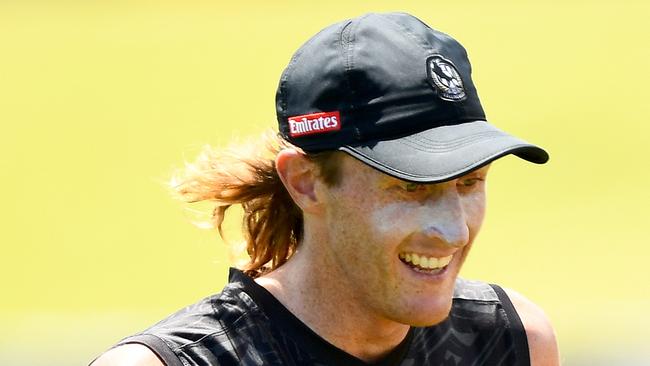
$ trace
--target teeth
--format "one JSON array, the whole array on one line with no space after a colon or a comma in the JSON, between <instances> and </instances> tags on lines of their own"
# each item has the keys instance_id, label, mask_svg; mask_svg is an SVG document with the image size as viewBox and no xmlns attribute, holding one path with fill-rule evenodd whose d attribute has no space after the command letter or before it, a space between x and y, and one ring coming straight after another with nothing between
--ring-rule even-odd
<instances>
[{"instance_id":1,"label":"teeth","mask_svg":"<svg viewBox=\"0 0 650 366\"><path fill-rule=\"evenodd\" d=\"M419 265L420 263L420 257L416 254L412 254L411 257L411 263L415 265ZM426 262L426 258L423 257L424 258Z\"/></svg>"},{"instance_id":2,"label":"teeth","mask_svg":"<svg viewBox=\"0 0 650 366\"><path fill-rule=\"evenodd\" d=\"M439 267L444 267L448 265L451 261L453 257L453 255L451 255L446 257L440 258L439 259Z\"/></svg>"},{"instance_id":3,"label":"teeth","mask_svg":"<svg viewBox=\"0 0 650 366\"><path fill-rule=\"evenodd\" d=\"M430 269L437 269L442 268L446 266L452 261L453 255L448 256L440 258L434 257L428 257L419 255L415 253L400 253L399 258L408 263L410 263L421 268Z\"/></svg>"}]
</instances>

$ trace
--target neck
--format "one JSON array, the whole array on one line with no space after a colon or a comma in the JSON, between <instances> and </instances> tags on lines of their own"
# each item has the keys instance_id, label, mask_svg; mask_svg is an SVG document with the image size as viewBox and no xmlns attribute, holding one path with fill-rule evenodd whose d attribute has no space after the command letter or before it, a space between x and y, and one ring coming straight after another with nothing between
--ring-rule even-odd
<instances>
[{"instance_id":1,"label":"neck","mask_svg":"<svg viewBox=\"0 0 650 366\"><path fill-rule=\"evenodd\" d=\"M300 249L281 267L257 279L256 282L268 290L291 312L320 336L335 346L352 355L367 362L371 362L380 359L396 347L406 336L410 326L398 323L377 315L346 286L345 275L336 271L337 265L328 261L327 256L309 249L318 247L303 241Z\"/></svg>"}]
</instances>

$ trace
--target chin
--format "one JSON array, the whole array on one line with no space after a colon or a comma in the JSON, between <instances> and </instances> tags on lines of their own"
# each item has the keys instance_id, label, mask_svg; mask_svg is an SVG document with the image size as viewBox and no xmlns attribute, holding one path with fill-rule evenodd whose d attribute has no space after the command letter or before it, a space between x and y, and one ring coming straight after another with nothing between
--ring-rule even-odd
<instances>
[{"instance_id":1,"label":"chin","mask_svg":"<svg viewBox=\"0 0 650 366\"><path fill-rule=\"evenodd\" d=\"M397 316L393 318L393 320L403 324L419 327L432 326L443 322L449 315L452 304L452 300L451 298L446 301L435 301L433 304L431 301L427 301L421 304L409 304L410 306L404 307L409 310L404 312L404 308L396 314Z\"/></svg>"}]
</instances>

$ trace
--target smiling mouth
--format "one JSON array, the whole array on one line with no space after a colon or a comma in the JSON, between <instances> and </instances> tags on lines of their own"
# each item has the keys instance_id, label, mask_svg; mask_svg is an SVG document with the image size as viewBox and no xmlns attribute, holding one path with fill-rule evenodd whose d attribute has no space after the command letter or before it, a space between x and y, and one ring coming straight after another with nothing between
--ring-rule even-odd
<instances>
[{"instance_id":1,"label":"smiling mouth","mask_svg":"<svg viewBox=\"0 0 650 366\"><path fill-rule=\"evenodd\" d=\"M444 271L453 258L453 255L440 258L423 256L416 253L403 252L398 255L401 261L412 269L417 272L429 274L437 274Z\"/></svg>"}]
</instances>

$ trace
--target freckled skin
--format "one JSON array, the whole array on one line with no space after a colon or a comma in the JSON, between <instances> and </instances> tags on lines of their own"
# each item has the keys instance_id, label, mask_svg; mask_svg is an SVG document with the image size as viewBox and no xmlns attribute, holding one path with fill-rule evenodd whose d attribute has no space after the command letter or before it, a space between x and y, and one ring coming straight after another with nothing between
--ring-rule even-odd
<instances>
[{"instance_id":1,"label":"freckled skin","mask_svg":"<svg viewBox=\"0 0 650 366\"><path fill-rule=\"evenodd\" d=\"M341 159L342 180L331 188L313 174L315 167L294 150L283 150L276 159L276 165L285 186L303 213L304 233L297 250L284 265L256 279L257 283L264 287L304 323L330 343L367 362L379 359L403 340L410 326L434 325L442 321L449 315L456 276L482 223L485 207L485 180L487 167L446 183L418 185L390 177L346 155ZM447 268L437 275L418 273L399 259L400 253L415 253L429 257L453 257Z\"/></svg>"},{"instance_id":2,"label":"freckled skin","mask_svg":"<svg viewBox=\"0 0 650 366\"><path fill-rule=\"evenodd\" d=\"M427 184L424 188L409 192L405 187L407 183L381 173L347 156L342 163L343 181L337 186L326 189L324 201L326 209L325 221L329 229L321 260L334 266L319 266L319 271L332 272L330 278L340 281L340 286L349 291L341 291L367 308L369 315L404 324L420 326L436 324L445 319L450 311L455 279L484 218L485 206L485 177L488 168L483 168L459 179L437 184ZM447 269L447 273L440 279L432 281L415 274L398 259L399 252L416 252L441 257L454 254L454 258Z\"/></svg>"}]
</instances>

